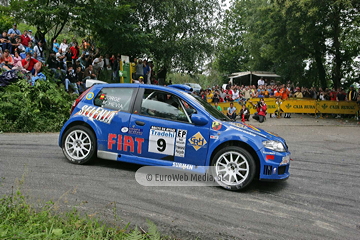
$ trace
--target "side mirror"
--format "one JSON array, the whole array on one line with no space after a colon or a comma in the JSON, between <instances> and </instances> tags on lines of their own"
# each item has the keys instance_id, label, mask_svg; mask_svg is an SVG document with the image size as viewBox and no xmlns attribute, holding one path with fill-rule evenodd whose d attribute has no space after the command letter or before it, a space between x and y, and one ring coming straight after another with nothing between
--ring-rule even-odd
<instances>
[{"instance_id":1,"label":"side mirror","mask_svg":"<svg viewBox=\"0 0 360 240\"><path fill-rule=\"evenodd\" d=\"M191 119L192 122L196 125L203 126L207 124L208 124L209 120L208 122L208 118L205 117L205 116L197 114L192 114Z\"/></svg>"}]
</instances>

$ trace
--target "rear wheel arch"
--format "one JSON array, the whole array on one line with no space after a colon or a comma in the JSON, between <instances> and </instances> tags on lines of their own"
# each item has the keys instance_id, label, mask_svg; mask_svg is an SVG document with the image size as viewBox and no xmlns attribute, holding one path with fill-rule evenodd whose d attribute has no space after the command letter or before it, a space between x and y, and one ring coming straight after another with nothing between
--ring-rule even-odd
<instances>
[{"instance_id":1,"label":"rear wheel arch","mask_svg":"<svg viewBox=\"0 0 360 240\"><path fill-rule=\"evenodd\" d=\"M90 130L92 131L96 138L97 139L98 139L98 135L97 134L92 127L88 124L82 121L75 121L71 123L64 129L63 134L65 134L66 133L68 129L72 128L74 126L78 126L80 125L86 127ZM61 144L63 141L63 139L61 139ZM61 137L64 138L64 135ZM63 147L62 145L61 147Z\"/></svg>"}]
</instances>

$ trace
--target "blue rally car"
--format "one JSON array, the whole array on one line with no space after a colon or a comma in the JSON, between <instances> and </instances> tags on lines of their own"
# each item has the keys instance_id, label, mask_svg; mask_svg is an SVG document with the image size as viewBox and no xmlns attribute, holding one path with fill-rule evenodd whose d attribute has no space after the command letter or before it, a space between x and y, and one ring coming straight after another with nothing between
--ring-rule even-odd
<instances>
[{"instance_id":1,"label":"blue rally car","mask_svg":"<svg viewBox=\"0 0 360 240\"><path fill-rule=\"evenodd\" d=\"M98 84L91 87L74 102L69 120L64 124L59 137L59 145L69 162L76 164L85 164L96 158L135 163L143 165L162 166L171 166L175 168L184 168L192 170L201 169L200 166L212 166L214 176L222 176L214 179L221 186L230 190L239 190L245 188L255 178L262 180L280 180L289 178L290 153L285 140L274 134L240 122L234 122L205 101L191 93L192 89L184 85L172 85L167 87L154 85L140 84Z\"/></svg>"}]
</instances>

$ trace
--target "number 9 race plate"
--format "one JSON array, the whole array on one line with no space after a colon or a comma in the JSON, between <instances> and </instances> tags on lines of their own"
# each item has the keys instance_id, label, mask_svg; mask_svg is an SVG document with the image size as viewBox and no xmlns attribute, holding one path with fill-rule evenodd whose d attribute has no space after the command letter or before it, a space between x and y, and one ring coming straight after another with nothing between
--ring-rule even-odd
<instances>
[{"instance_id":1,"label":"number 9 race plate","mask_svg":"<svg viewBox=\"0 0 360 240\"><path fill-rule=\"evenodd\" d=\"M148 152L151 152L161 154L174 156L174 145L176 137L176 129L161 127L152 126L150 130Z\"/></svg>"}]
</instances>

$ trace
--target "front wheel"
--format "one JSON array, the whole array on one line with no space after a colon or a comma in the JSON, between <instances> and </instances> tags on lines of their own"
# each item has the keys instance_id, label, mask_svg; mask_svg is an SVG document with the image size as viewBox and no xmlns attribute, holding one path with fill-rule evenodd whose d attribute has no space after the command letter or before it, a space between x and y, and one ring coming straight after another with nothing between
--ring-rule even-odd
<instances>
[{"instance_id":1,"label":"front wheel","mask_svg":"<svg viewBox=\"0 0 360 240\"><path fill-rule=\"evenodd\" d=\"M216 182L222 187L229 190L239 190L243 189L250 184L253 179L255 175L256 167L255 161L250 153L244 149L236 146L230 146L220 150L212 160L212 173L215 178Z\"/></svg>"},{"instance_id":2,"label":"front wheel","mask_svg":"<svg viewBox=\"0 0 360 240\"><path fill-rule=\"evenodd\" d=\"M62 139L62 150L68 161L72 163L79 164L84 164L90 162L96 158L96 138L94 133L88 128L84 126L78 125L80 126L74 126L67 130L64 135Z\"/></svg>"}]
</instances>

